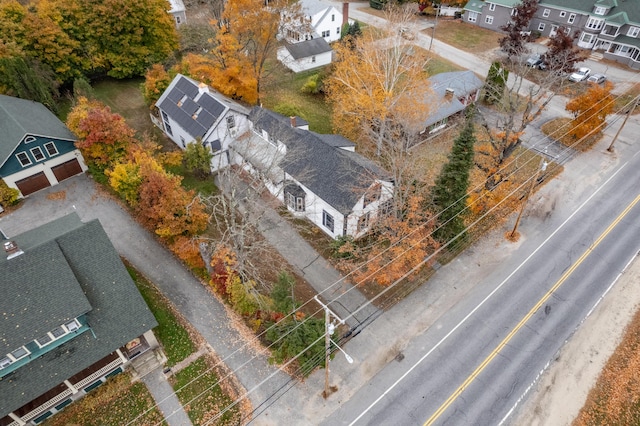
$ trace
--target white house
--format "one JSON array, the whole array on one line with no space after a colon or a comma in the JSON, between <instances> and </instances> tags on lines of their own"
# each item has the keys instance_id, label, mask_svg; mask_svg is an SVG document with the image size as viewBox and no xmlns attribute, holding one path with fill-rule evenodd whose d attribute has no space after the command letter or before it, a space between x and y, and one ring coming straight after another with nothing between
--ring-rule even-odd
<instances>
[{"instance_id":1,"label":"white house","mask_svg":"<svg viewBox=\"0 0 640 426\"><path fill-rule=\"evenodd\" d=\"M199 140L213 152L212 171L216 171L228 165L228 148L231 141L238 135L248 130L249 126L247 118L249 112L247 108L215 91L204 84L178 73L171 83L156 103L161 121L157 125L161 127L165 134L179 146L184 149L188 143Z\"/></svg>"},{"instance_id":2,"label":"white house","mask_svg":"<svg viewBox=\"0 0 640 426\"><path fill-rule=\"evenodd\" d=\"M170 4L171 8L168 12L172 15L175 21L176 27L178 27L182 24L186 23L186 9L182 0L168 0Z\"/></svg>"},{"instance_id":3,"label":"white house","mask_svg":"<svg viewBox=\"0 0 640 426\"><path fill-rule=\"evenodd\" d=\"M317 38L292 44L287 42L277 50L277 59L288 68L297 73L303 71L330 64L332 60L332 50L328 43L322 38Z\"/></svg>"},{"instance_id":4,"label":"white house","mask_svg":"<svg viewBox=\"0 0 640 426\"><path fill-rule=\"evenodd\" d=\"M471 71L463 71L447 72L434 75L428 79L431 86L433 99L430 104L436 106L435 110L431 111L424 124L425 129L422 133L434 133L446 127L448 123L449 118L465 110L470 103L476 102L484 83Z\"/></svg>"},{"instance_id":5,"label":"white house","mask_svg":"<svg viewBox=\"0 0 640 426\"><path fill-rule=\"evenodd\" d=\"M344 2L341 11L330 3L326 3L321 0L299 0L301 11L306 21L304 25L297 26L291 22L283 24L283 32L282 37L290 43L296 43L321 37L329 43L340 39L342 26L348 21L348 12L349 4Z\"/></svg>"},{"instance_id":6,"label":"white house","mask_svg":"<svg viewBox=\"0 0 640 426\"><path fill-rule=\"evenodd\" d=\"M250 131L231 144L230 150L234 163L240 164L249 172L261 176L270 192L282 202L294 216L307 218L332 238L347 236L357 238L365 234L381 211L388 211L393 193L393 183L386 173L372 162L356 153L352 142L340 136L320 134L304 129L295 117L289 118L259 107L254 107L249 114Z\"/></svg>"}]
</instances>

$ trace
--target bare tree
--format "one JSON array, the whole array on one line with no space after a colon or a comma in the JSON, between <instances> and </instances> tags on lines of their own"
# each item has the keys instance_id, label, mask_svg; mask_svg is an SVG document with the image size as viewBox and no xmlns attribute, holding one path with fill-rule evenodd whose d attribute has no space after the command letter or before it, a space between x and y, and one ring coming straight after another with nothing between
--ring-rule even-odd
<instances>
[{"instance_id":1,"label":"bare tree","mask_svg":"<svg viewBox=\"0 0 640 426\"><path fill-rule=\"evenodd\" d=\"M503 52L512 57L520 55L526 51L525 43L532 40L531 31L529 31L529 24L536 12L538 7L538 0L523 0L513 8L511 14L511 20L499 28L507 34L498 41Z\"/></svg>"}]
</instances>

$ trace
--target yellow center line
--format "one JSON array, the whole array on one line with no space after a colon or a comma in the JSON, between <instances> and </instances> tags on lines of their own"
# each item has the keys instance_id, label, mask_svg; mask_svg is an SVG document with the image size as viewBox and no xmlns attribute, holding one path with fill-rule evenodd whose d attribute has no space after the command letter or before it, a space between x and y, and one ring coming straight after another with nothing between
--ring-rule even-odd
<instances>
[{"instance_id":1,"label":"yellow center line","mask_svg":"<svg viewBox=\"0 0 640 426\"><path fill-rule=\"evenodd\" d=\"M484 369L500 352L509 342L513 337L526 323L536 312L566 280L602 241L611 231L628 213L640 200L640 193L591 245L582 255L561 277L554 285L536 304L522 319L480 365L467 378L423 425L427 426L432 425L455 400L473 381Z\"/></svg>"}]
</instances>

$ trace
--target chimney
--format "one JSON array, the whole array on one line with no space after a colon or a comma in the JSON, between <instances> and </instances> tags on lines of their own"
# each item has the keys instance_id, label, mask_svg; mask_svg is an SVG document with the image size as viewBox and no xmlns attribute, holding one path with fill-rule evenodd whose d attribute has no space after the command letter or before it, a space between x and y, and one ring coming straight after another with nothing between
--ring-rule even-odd
<instances>
[{"instance_id":1,"label":"chimney","mask_svg":"<svg viewBox=\"0 0 640 426\"><path fill-rule=\"evenodd\" d=\"M5 242L4 243L4 248L5 252L7 255L7 260L9 260L18 256L24 253L18 246L15 241L7 241Z\"/></svg>"},{"instance_id":2,"label":"chimney","mask_svg":"<svg viewBox=\"0 0 640 426\"><path fill-rule=\"evenodd\" d=\"M205 83L201 83L198 85L198 89L199 95L202 95L204 93L209 93L208 87Z\"/></svg>"},{"instance_id":3,"label":"chimney","mask_svg":"<svg viewBox=\"0 0 640 426\"><path fill-rule=\"evenodd\" d=\"M450 88L446 88L445 94L445 98L446 100L450 100L453 98L455 91L454 93L454 89Z\"/></svg>"},{"instance_id":4,"label":"chimney","mask_svg":"<svg viewBox=\"0 0 640 426\"><path fill-rule=\"evenodd\" d=\"M342 26L343 26L348 23L349 15L349 3L347 2L343 2L342 13L343 17Z\"/></svg>"},{"instance_id":5,"label":"chimney","mask_svg":"<svg viewBox=\"0 0 640 426\"><path fill-rule=\"evenodd\" d=\"M290 116L290 121L291 127L295 128L297 127L297 123L296 116Z\"/></svg>"}]
</instances>

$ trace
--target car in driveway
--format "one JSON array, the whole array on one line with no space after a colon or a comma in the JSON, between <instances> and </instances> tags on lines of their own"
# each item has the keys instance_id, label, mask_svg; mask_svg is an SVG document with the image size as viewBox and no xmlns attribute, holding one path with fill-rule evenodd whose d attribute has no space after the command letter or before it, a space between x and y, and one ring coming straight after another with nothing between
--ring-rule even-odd
<instances>
[{"instance_id":1,"label":"car in driveway","mask_svg":"<svg viewBox=\"0 0 640 426\"><path fill-rule=\"evenodd\" d=\"M579 82L583 81L587 79L591 73L591 69L584 67L580 67L580 68L569 76L569 80L575 82Z\"/></svg>"},{"instance_id":2,"label":"car in driveway","mask_svg":"<svg viewBox=\"0 0 640 426\"><path fill-rule=\"evenodd\" d=\"M606 80L606 76L603 74L596 73L588 77L587 81L590 82L598 84L601 84L605 82Z\"/></svg>"},{"instance_id":3,"label":"car in driveway","mask_svg":"<svg viewBox=\"0 0 640 426\"><path fill-rule=\"evenodd\" d=\"M534 54L527 59L526 64L527 66L532 67L537 67L541 64L543 63L541 55L537 54Z\"/></svg>"}]
</instances>

